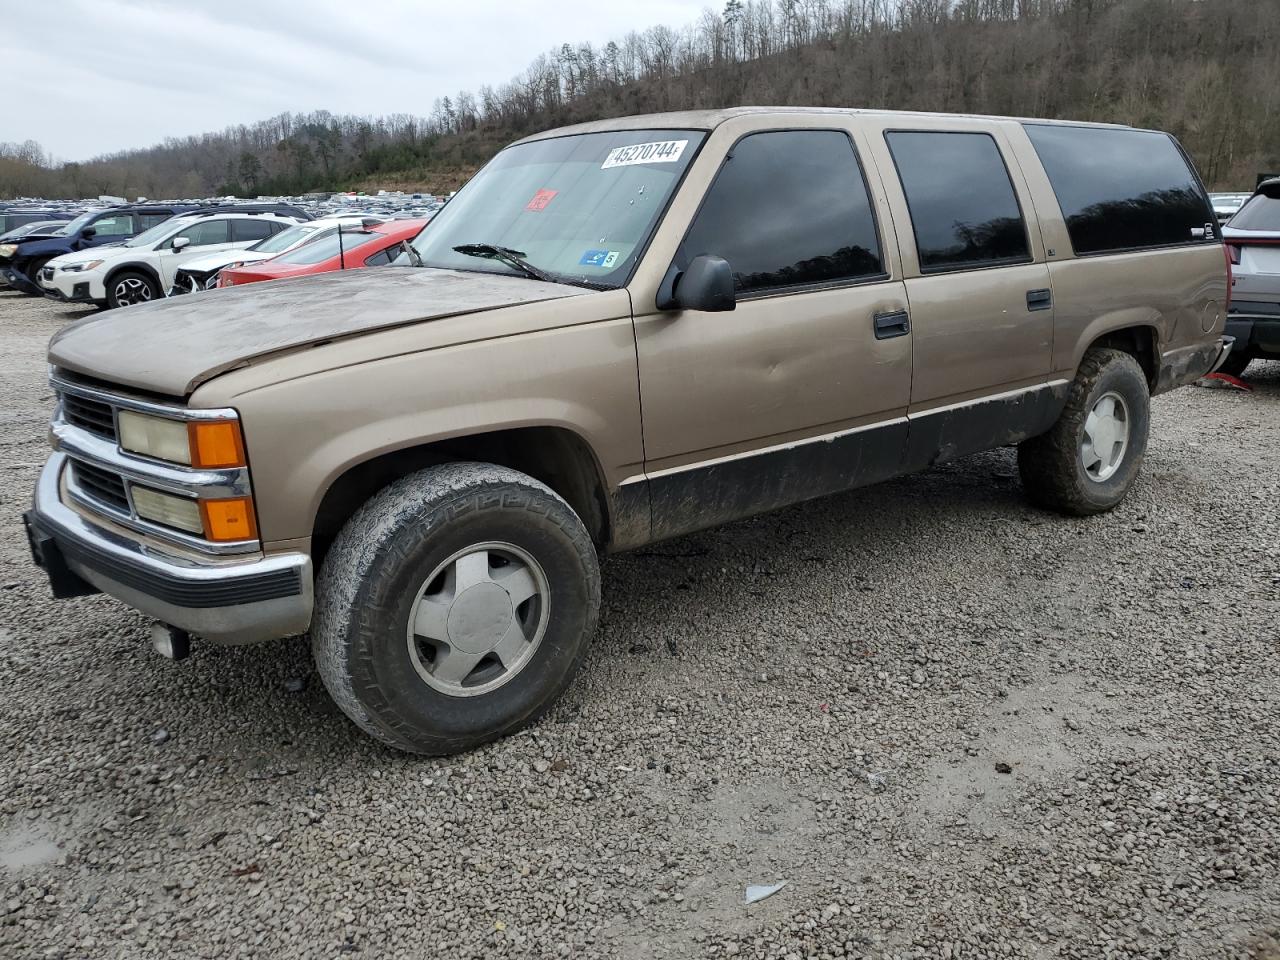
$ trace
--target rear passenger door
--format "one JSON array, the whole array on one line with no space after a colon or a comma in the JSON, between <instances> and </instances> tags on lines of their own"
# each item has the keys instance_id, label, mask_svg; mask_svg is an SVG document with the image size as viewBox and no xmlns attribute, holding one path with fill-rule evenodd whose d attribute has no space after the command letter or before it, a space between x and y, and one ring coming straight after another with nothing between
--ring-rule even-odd
<instances>
[{"instance_id":1,"label":"rear passenger door","mask_svg":"<svg viewBox=\"0 0 1280 960\"><path fill-rule=\"evenodd\" d=\"M727 144L727 152L675 252L674 267L683 270L700 253L726 258L735 277L737 304L733 312L657 312L653 297L633 290L646 462L655 536L669 536L895 474L904 447L911 360L904 285L893 274L897 258L887 259L881 219L849 131L842 128L752 131Z\"/></svg>"},{"instance_id":2,"label":"rear passenger door","mask_svg":"<svg viewBox=\"0 0 1280 960\"><path fill-rule=\"evenodd\" d=\"M889 118L871 138L882 161L898 231L911 318L914 359L910 403L911 439L906 468L911 469L1016 439L1039 426L1054 406L1052 392L1044 388L1052 366L1053 308L1050 278L1030 197L1018 166L1011 158L998 124L980 121L925 129L907 127Z\"/></svg>"},{"instance_id":3,"label":"rear passenger door","mask_svg":"<svg viewBox=\"0 0 1280 960\"><path fill-rule=\"evenodd\" d=\"M167 290L173 284L177 269L181 264L196 257L233 246L229 239L232 221L221 218L199 219L174 236L161 250L159 261L163 289ZM180 251L173 251L172 242L180 238L186 238L190 242Z\"/></svg>"}]
</instances>

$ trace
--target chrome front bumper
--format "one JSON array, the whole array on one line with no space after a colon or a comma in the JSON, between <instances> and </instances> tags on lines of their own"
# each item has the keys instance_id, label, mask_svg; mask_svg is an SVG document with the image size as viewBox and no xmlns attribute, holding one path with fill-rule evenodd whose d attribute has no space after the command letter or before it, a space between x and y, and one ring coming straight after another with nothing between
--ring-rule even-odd
<instances>
[{"instance_id":1,"label":"chrome front bumper","mask_svg":"<svg viewBox=\"0 0 1280 960\"><path fill-rule=\"evenodd\" d=\"M313 581L310 557L299 553L196 559L169 552L104 525L97 525L61 501L61 478L68 457L55 452L44 468L37 484L33 507L25 519L35 561L48 572L55 596L63 597L102 591L157 619L214 642L226 644L246 644L305 632L310 625L313 603Z\"/></svg>"}]
</instances>

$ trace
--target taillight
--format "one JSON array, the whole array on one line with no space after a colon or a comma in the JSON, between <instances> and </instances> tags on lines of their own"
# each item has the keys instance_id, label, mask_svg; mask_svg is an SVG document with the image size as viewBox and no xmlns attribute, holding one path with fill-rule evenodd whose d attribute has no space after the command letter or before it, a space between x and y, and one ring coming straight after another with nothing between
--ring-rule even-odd
<instances>
[{"instance_id":1,"label":"taillight","mask_svg":"<svg viewBox=\"0 0 1280 960\"><path fill-rule=\"evenodd\" d=\"M1226 262L1227 280L1227 292L1224 307L1224 313L1229 312L1234 281L1233 265L1240 263L1240 246L1232 244L1224 244L1224 258Z\"/></svg>"}]
</instances>

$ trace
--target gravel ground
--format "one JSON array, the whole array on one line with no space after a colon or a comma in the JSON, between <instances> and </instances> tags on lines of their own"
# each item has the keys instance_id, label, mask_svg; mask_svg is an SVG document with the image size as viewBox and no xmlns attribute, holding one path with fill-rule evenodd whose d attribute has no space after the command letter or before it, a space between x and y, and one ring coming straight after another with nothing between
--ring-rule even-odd
<instances>
[{"instance_id":1,"label":"gravel ground","mask_svg":"<svg viewBox=\"0 0 1280 960\"><path fill-rule=\"evenodd\" d=\"M1112 515L1081 521L1045 515L1023 502L1010 450L985 454L917 476L615 558L606 565L602 628L584 670L558 707L531 731L466 756L433 762L394 754L358 733L329 702L298 639L244 650L200 646L179 665L151 652L141 616L104 597L52 603L17 525L45 451L44 341L77 311L1 293L0 314L0 599L0 957L774 957L1280 957L1280 444L1280 365L1255 365L1253 394L1189 388L1156 400L1148 462L1136 492ZM744 907L746 885L790 882L772 898Z\"/></svg>"}]
</instances>

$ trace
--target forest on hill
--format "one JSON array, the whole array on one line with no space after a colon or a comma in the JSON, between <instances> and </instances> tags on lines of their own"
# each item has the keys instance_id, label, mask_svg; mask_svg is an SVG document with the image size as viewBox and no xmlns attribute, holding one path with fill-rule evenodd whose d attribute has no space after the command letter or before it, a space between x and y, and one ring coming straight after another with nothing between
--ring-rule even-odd
<instances>
[{"instance_id":1,"label":"forest on hill","mask_svg":"<svg viewBox=\"0 0 1280 960\"><path fill-rule=\"evenodd\" d=\"M506 83L439 97L424 116L336 116L328 113L292 114L79 162L55 163L35 141L0 144L0 196L90 197L102 194L157 197L280 194L381 185L441 191L456 187L507 142L542 128L620 115L744 104L851 106L1110 121L1169 130L1182 140L1212 188L1252 188L1257 172L1280 168L1280 0L732 0L684 27L654 26L598 46L564 44Z\"/></svg>"}]
</instances>

